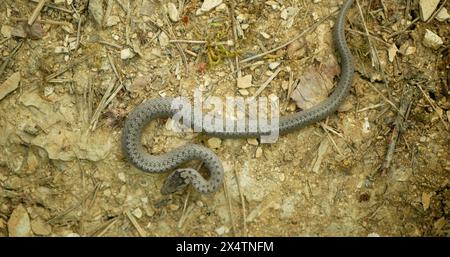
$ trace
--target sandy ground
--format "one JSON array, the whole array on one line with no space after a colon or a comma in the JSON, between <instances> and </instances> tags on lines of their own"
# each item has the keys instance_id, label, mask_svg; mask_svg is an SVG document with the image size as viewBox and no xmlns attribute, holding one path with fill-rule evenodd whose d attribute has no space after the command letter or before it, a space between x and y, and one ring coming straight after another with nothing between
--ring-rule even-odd
<instances>
[{"instance_id":1,"label":"sandy ground","mask_svg":"<svg viewBox=\"0 0 450 257\"><path fill-rule=\"evenodd\" d=\"M153 122L144 134L143 143L150 152L158 154L189 142L211 146L223 162L225 170L225 185L213 195L201 195L191 188L170 196L162 196L159 191L167 174L145 174L126 161L120 147L120 136L124 118L133 108L146 99L164 96L192 95L195 88L214 96L252 95L275 72L279 72L260 95L275 94L281 99L282 115L302 108L301 95L309 95L305 101L316 101L325 89L325 96L338 78L331 32L335 18L320 20L338 9L340 1L237 1L231 13L232 1L201 13L202 1L173 1L170 18L165 12L165 1L93 1L89 9L86 1L53 1L42 10L37 22L31 27L24 25L35 9L36 3L24 0L0 2L0 50L3 66L0 71L0 94L10 88L0 100L0 235L101 236L356 236L378 235L385 236L448 236L450 231L449 82L449 21L421 21L418 1L407 1L409 5L395 1L360 1L364 23L356 4L349 14L346 34L357 66L352 92L340 110L325 121L283 136L274 144L262 144L254 140L222 140L218 142L200 134L172 132L170 120ZM309 29L300 39L279 50L255 60L243 63L246 58L273 49ZM252 87L245 89L237 88L237 74L252 75ZM435 47L423 43L428 28L444 42ZM314 91L308 86L310 80L317 84L330 86ZM173 43L174 39L206 42ZM393 154L386 153L394 140ZM392 160L386 169L386 154ZM197 167L199 163L194 162L187 166ZM236 59L241 62L237 71Z\"/></svg>"}]
</instances>

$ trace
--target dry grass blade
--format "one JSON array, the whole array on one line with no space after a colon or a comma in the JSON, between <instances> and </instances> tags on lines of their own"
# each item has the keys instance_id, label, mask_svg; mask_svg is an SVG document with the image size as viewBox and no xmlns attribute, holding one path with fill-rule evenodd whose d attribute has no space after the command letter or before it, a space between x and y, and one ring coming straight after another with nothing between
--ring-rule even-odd
<instances>
[{"instance_id":1,"label":"dry grass blade","mask_svg":"<svg viewBox=\"0 0 450 257\"><path fill-rule=\"evenodd\" d=\"M142 228L135 218L133 217L129 211L126 211L125 214L128 218L137 231L140 237L146 237L147 235L146 231Z\"/></svg>"},{"instance_id":2,"label":"dry grass blade","mask_svg":"<svg viewBox=\"0 0 450 257\"><path fill-rule=\"evenodd\" d=\"M40 0L34 10L32 14L29 18L28 21L28 25L33 25L33 24L39 15L47 0Z\"/></svg>"},{"instance_id":3,"label":"dry grass blade","mask_svg":"<svg viewBox=\"0 0 450 257\"><path fill-rule=\"evenodd\" d=\"M253 56L242 60L241 59L240 64L248 62L262 57L277 51L289 45L313 30L316 28L325 21L334 16L337 12L338 11L335 11L318 21L308 28L292 39L281 45L270 50Z\"/></svg>"}]
</instances>

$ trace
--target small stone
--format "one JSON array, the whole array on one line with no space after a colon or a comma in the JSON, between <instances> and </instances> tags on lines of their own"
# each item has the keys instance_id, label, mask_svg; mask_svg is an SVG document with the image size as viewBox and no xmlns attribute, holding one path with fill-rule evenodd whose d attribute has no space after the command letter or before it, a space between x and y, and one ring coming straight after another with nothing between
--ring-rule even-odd
<instances>
[{"instance_id":1,"label":"small stone","mask_svg":"<svg viewBox=\"0 0 450 257\"><path fill-rule=\"evenodd\" d=\"M177 22L179 19L179 13L174 3L171 2L167 4L167 10L169 17L173 22Z\"/></svg>"},{"instance_id":2,"label":"small stone","mask_svg":"<svg viewBox=\"0 0 450 257\"><path fill-rule=\"evenodd\" d=\"M269 39L272 37L270 35L265 32L260 32L260 33L265 39Z\"/></svg>"},{"instance_id":3,"label":"small stone","mask_svg":"<svg viewBox=\"0 0 450 257\"><path fill-rule=\"evenodd\" d=\"M120 22L120 18L118 16L114 16L113 15L109 16L107 20L105 25L107 26L105 27L111 27L116 25Z\"/></svg>"},{"instance_id":4,"label":"small stone","mask_svg":"<svg viewBox=\"0 0 450 257\"><path fill-rule=\"evenodd\" d=\"M424 211L425 211L429 208L431 200L431 196L432 196L430 193L424 192L422 194L422 203Z\"/></svg>"},{"instance_id":5,"label":"small stone","mask_svg":"<svg viewBox=\"0 0 450 257\"><path fill-rule=\"evenodd\" d=\"M197 200L199 201L196 201L196 205L199 207L203 207L204 205L202 201L201 200Z\"/></svg>"},{"instance_id":6,"label":"small stone","mask_svg":"<svg viewBox=\"0 0 450 257\"><path fill-rule=\"evenodd\" d=\"M101 27L103 19L104 15L103 6L103 1L101 0L90 0L89 2L89 6L88 8L90 13L93 17L97 25Z\"/></svg>"},{"instance_id":7,"label":"small stone","mask_svg":"<svg viewBox=\"0 0 450 257\"><path fill-rule=\"evenodd\" d=\"M82 237L77 233L71 232L73 233L69 233L64 236L66 237Z\"/></svg>"},{"instance_id":8,"label":"small stone","mask_svg":"<svg viewBox=\"0 0 450 257\"><path fill-rule=\"evenodd\" d=\"M273 62L269 64L269 68L272 70L274 70L282 63L278 62Z\"/></svg>"},{"instance_id":9,"label":"small stone","mask_svg":"<svg viewBox=\"0 0 450 257\"><path fill-rule=\"evenodd\" d=\"M1 100L9 94L18 88L21 79L21 75L20 72L17 72L13 74L4 82L2 84L0 87L0 100Z\"/></svg>"},{"instance_id":10,"label":"small stone","mask_svg":"<svg viewBox=\"0 0 450 257\"><path fill-rule=\"evenodd\" d=\"M286 20L292 17L297 13L299 9L294 7L288 7L282 10L280 15L283 20Z\"/></svg>"},{"instance_id":11,"label":"small stone","mask_svg":"<svg viewBox=\"0 0 450 257\"><path fill-rule=\"evenodd\" d=\"M259 147L256 149L255 158L259 158L262 157L263 151L261 147Z\"/></svg>"},{"instance_id":12,"label":"small stone","mask_svg":"<svg viewBox=\"0 0 450 257\"><path fill-rule=\"evenodd\" d=\"M423 43L425 46L431 48L435 50L439 48L439 47L443 45L443 41L438 35L431 31L427 29L426 28L426 32L424 36Z\"/></svg>"},{"instance_id":13,"label":"small stone","mask_svg":"<svg viewBox=\"0 0 450 257\"><path fill-rule=\"evenodd\" d=\"M238 90L241 95L244 96L248 96L249 95L249 91L245 89L240 89Z\"/></svg>"},{"instance_id":14,"label":"small stone","mask_svg":"<svg viewBox=\"0 0 450 257\"><path fill-rule=\"evenodd\" d=\"M216 232L219 236L222 235L223 235L229 232L229 228L225 227L226 226L222 226L220 227L215 230Z\"/></svg>"},{"instance_id":15,"label":"small stone","mask_svg":"<svg viewBox=\"0 0 450 257\"><path fill-rule=\"evenodd\" d=\"M201 12L207 12L213 9L221 4L222 4L222 0L205 0L200 8Z\"/></svg>"},{"instance_id":16,"label":"small stone","mask_svg":"<svg viewBox=\"0 0 450 257\"><path fill-rule=\"evenodd\" d=\"M449 19L450 19L450 16L446 8L444 8L446 7L442 8L436 16L436 19L441 22L443 22Z\"/></svg>"},{"instance_id":17,"label":"small stone","mask_svg":"<svg viewBox=\"0 0 450 257\"><path fill-rule=\"evenodd\" d=\"M31 225L32 231L37 235L46 236L50 234L51 234L52 230L51 226L40 218L38 218L33 220L32 219Z\"/></svg>"},{"instance_id":18,"label":"small stone","mask_svg":"<svg viewBox=\"0 0 450 257\"><path fill-rule=\"evenodd\" d=\"M258 146L259 144L257 139L255 138L248 138L247 141L247 143L251 145Z\"/></svg>"},{"instance_id":19,"label":"small stone","mask_svg":"<svg viewBox=\"0 0 450 257\"><path fill-rule=\"evenodd\" d=\"M370 233L366 236L369 237L380 237L380 235L376 233L372 232L373 233Z\"/></svg>"},{"instance_id":20,"label":"small stone","mask_svg":"<svg viewBox=\"0 0 450 257\"><path fill-rule=\"evenodd\" d=\"M252 87L252 75L250 74L245 76L237 78L237 87L243 89L249 88Z\"/></svg>"},{"instance_id":21,"label":"small stone","mask_svg":"<svg viewBox=\"0 0 450 257\"><path fill-rule=\"evenodd\" d=\"M141 209L140 208L136 208L136 209L132 211L132 213L136 218L140 219L143 215L143 213Z\"/></svg>"},{"instance_id":22,"label":"small stone","mask_svg":"<svg viewBox=\"0 0 450 257\"><path fill-rule=\"evenodd\" d=\"M220 148L222 140L219 138L212 138L208 139L207 143L208 147L213 148L211 149L216 149Z\"/></svg>"},{"instance_id":23,"label":"small stone","mask_svg":"<svg viewBox=\"0 0 450 257\"><path fill-rule=\"evenodd\" d=\"M121 52L121 59L124 60L129 59L134 57L135 55L131 49L129 48L125 48L127 49L123 49Z\"/></svg>"},{"instance_id":24,"label":"small stone","mask_svg":"<svg viewBox=\"0 0 450 257\"><path fill-rule=\"evenodd\" d=\"M393 62L396 55L398 51L397 45L393 44L389 47L388 51L389 61L392 63Z\"/></svg>"},{"instance_id":25,"label":"small stone","mask_svg":"<svg viewBox=\"0 0 450 257\"><path fill-rule=\"evenodd\" d=\"M47 97L51 95L51 93L52 95L54 91L54 87L50 86L46 86L44 89L44 96Z\"/></svg>"},{"instance_id":26,"label":"small stone","mask_svg":"<svg viewBox=\"0 0 450 257\"><path fill-rule=\"evenodd\" d=\"M161 47L165 47L169 45L169 39L167 35L166 36L165 32L161 32L158 38L158 39L160 43Z\"/></svg>"},{"instance_id":27,"label":"small stone","mask_svg":"<svg viewBox=\"0 0 450 257\"><path fill-rule=\"evenodd\" d=\"M440 1L441 0L420 0L419 4L420 6L420 11L422 18L423 21L427 21L431 16L436 9Z\"/></svg>"},{"instance_id":28,"label":"small stone","mask_svg":"<svg viewBox=\"0 0 450 257\"><path fill-rule=\"evenodd\" d=\"M425 136L421 136L419 139L420 142L423 143L427 141L427 138Z\"/></svg>"},{"instance_id":29,"label":"small stone","mask_svg":"<svg viewBox=\"0 0 450 257\"><path fill-rule=\"evenodd\" d=\"M11 34L13 29L11 26L6 25L2 25L1 30L0 28L0 33L1 33L3 37L8 38L9 38L13 35Z\"/></svg>"},{"instance_id":30,"label":"small stone","mask_svg":"<svg viewBox=\"0 0 450 257\"><path fill-rule=\"evenodd\" d=\"M175 211L179 209L179 206L175 204L169 204L168 207L171 211Z\"/></svg>"},{"instance_id":31,"label":"small stone","mask_svg":"<svg viewBox=\"0 0 450 257\"><path fill-rule=\"evenodd\" d=\"M26 210L22 204L20 204L15 208L10 217L8 221L8 228L9 236L12 237L25 237L30 236L32 235L31 228L30 219Z\"/></svg>"},{"instance_id":32,"label":"small stone","mask_svg":"<svg viewBox=\"0 0 450 257\"><path fill-rule=\"evenodd\" d=\"M121 172L119 174L118 172L118 177L120 181L125 182L126 182L126 178L125 173Z\"/></svg>"}]
</instances>

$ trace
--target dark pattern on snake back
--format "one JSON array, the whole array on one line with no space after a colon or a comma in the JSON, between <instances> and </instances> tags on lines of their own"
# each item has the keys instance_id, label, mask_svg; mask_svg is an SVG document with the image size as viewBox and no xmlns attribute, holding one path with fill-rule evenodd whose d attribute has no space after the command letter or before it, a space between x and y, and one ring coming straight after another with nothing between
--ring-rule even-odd
<instances>
[{"instance_id":1,"label":"dark pattern on snake back","mask_svg":"<svg viewBox=\"0 0 450 257\"><path fill-rule=\"evenodd\" d=\"M144 129L149 122L155 119L172 117L177 111L171 108L172 98L158 98L145 101L133 110L126 119L122 135L122 148L128 160L138 168L146 172L159 173L174 169L185 162L192 160L201 160L211 174L207 180L194 169L188 168L173 171L160 192L167 194L181 189L190 183L200 193L210 193L216 191L222 183L224 174L223 167L220 160L214 152L203 146L195 144L188 144L161 155L152 155L145 151L141 142L141 137ZM331 95L325 100L312 108L280 117L279 124L279 133L284 134L319 121L334 113L347 96L352 85L354 69L351 53L346 42L344 30L346 16L354 0L347 0L342 7L338 15L334 31L334 39L337 53L341 56L341 70L340 79ZM248 128L243 132L239 131L209 132L204 131L203 133L220 138L260 138L263 134L259 131L251 133Z\"/></svg>"}]
</instances>

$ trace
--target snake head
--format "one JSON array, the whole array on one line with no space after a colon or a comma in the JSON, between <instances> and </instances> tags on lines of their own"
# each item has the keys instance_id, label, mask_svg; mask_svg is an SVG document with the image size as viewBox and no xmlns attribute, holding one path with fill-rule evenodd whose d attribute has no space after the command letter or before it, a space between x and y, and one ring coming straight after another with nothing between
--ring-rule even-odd
<instances>
[{"instance_id":1,"label":"snake head","mask_svg":"<svg viewBox=\"0 0 450 257\"><path fill-rule=\"evenodd\" d=\"M174 193L182 190L190 183L190 179L185 175L189 173L189 172L193 170L194 169L185 168L187 169L177 169L170 174L165 181L161 189L161 194L166 195Z\"/></svg>"}]
</instances>

